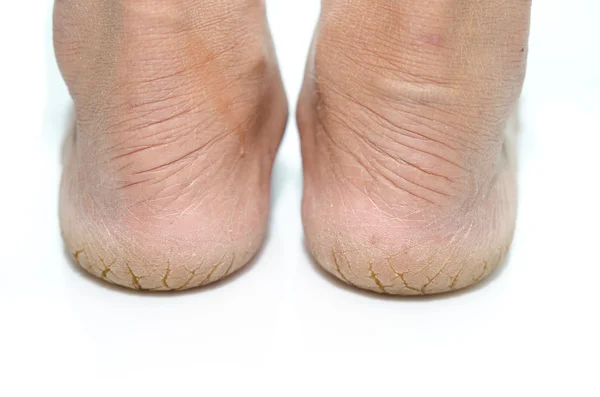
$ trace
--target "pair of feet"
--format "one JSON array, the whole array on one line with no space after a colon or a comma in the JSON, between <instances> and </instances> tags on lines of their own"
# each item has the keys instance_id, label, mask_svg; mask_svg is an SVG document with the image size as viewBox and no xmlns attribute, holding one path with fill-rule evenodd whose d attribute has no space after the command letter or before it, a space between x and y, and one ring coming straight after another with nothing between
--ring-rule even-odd
<instances>
[{"instance_id":1,"label":"pair of feet","mask_svg":"<svg viewBox=\"0 0 600 397\"><path fill-rule=\"evenodd\" d=\"M317 262L344 282L377 292L404 295L439 293L466 287L487 276L501 261L510 245L516 217L515 111L525 71L530 0L352 0L323 0L322 13L312 48L298 110L305 175L303 217L308 247ZM182 290L212 283L240 269L256 254L266 234L272 164L287 121L288 109L265 16L264 0L201 1L197 0L55 0L55 45L59 66L76 106L76 128L66 145L60 204L61 224L65 243L83 269L112 283L141 290Z\"/></svg>"}]
</instances>

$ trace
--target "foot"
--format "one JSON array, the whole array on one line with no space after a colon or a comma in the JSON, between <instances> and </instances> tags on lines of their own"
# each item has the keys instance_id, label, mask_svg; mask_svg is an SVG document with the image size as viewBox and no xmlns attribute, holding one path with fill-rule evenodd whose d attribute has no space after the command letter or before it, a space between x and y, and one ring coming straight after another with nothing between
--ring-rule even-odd
<instances>
[{"instance_id":1,"label":"foot","mask_svg":"<svg viewBox=\"0 0 600 397\"><path fill-rule=\"evenodd\" d=\"M287 107L266 22L263 0L234 0L226 2L208 2L197 0L118 0L101 2L90 0L55 0L55 46L59 65L76 106L76 131L68 144L61 190L60 215L65 243L77 262L90 273L109 282L140 290L182 290L214 282L237 271L256 254L265 235L268 217L270 177L273 160L285 126Z\"/></svg>"},{"instance_id":2,"label":"foot","mask_svg":"<svg viewBox=\"0 0 600 397\"><path fill-rule=\"evenodd\" d=\"M305 164L305 191L303 214L308 247L319 264L346 283L380 293L412 295L441 293L470 286L490 274L502 260L511 244L516 216L516 106L525 73L530 1L504 0L487 1L411 0L386 1L382 0L325 0L298 111Z\"/></svg>"}]
</instances>

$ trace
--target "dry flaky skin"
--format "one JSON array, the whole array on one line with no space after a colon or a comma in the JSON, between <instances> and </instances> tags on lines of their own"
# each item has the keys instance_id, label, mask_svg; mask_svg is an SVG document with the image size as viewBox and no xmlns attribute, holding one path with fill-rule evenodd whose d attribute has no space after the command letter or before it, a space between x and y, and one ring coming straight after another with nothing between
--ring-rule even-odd
<instances>
[{"instance_id":1,"label":"dry flaky skin","mask_svg":"<svg viewBox=\"0 0 600 397\"><path fill-rule=\"evenodd\" d=\"M331 253L327 255L325 247L316 247L311 243L311 251L320 264L329 272L347 284L379 293L394 295L426 295L454 291L465 288L482 280L495 270L507 253L509 245L495 252L482 254L475 256L470 253L456 252L447 255L447 250L456 251L447 246L438 249L445 254L445 260L438 256L414 259L407 247L403 251L387 255L383 252L378 252L376 259L367 259L367 255L355 255L359 251L372 253L373 249L369 247L365 247L348 251L344 249L331 248Z\"/></svg>"},{"instance_id":2,"label":"dry flaky skin","mask_svg":"<svg viewBox=\"0 0 600 397\"><path fill-rule=\"evenodd\" d=\"M303 214L308 247L319 264L346 283L380 293L410 295L442 293L467 287L484 278L494 270L506 255L512 240L517 210L516 163L516 107L525 71L530 1L496 0L490 2L443 0L385 2L374 0L325 0L298 110L305 168L305 190Z\"/></svg>"},{"instance_id":3,"label":"dry flaky skin","mask_svg":"<svg viewBox=\"0 0 600 397\"><path fill-rule=\"evenodd\" d=\"M179 263L175 269L169 262L161 268L159 266L151 267L137 261L141 274L133 270L129 262L117 263L117 258L108 263L100 257L95 260L89 260L84 248L73 253L73 260L86 271L92 275L111 283L136 290L151 291L180 291L194 288L212 283L228 276L240 269L250 258L247 254L238 261L233 253L229 259L224 258L206 267L202 262L193 269Z\"/></svg>"},{"instance_id":4,"label":"dry flaky skin","mask_svg":"<svg viewBox=\"0 0 600 397\"><path fill-rule=\"evenodd\" d=\"M58 62L76 106L76 132L66 144L60 204L61 227L66 245L77 263L93 275L110 282L134 289L162 291L187 289L211 283L237 271L257 253L266 232L271 168L287 117L287 106L266 22L263 2L259 0L236 0L225 3L184 0L114 0L109 2L57 0L55 11L55 43Z\"/></svg>"}]
</instances>

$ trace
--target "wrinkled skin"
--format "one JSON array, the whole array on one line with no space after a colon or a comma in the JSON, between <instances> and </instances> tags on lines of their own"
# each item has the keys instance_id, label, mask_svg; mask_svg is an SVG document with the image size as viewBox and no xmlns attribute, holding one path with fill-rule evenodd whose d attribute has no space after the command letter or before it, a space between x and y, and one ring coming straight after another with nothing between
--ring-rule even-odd
<instances>
[{"instance_id":1,"label":"wrinkled skin","mask_svg":"<svg viewBox=\"0 0 600 397\"><path fill-rule=\"evenodd\" d=\"M306 172L303 214L308 247L320 265L348 284L382 293L408 295L439 293L464 288L486 277L500 263L511 243L516 217L516 107L525 72L531 0L477 0L323 0L322 15L315 37L297 113ZM287 118L287 107L264 14L263 0L200 1L196 0L56 0L55 40L58 62L76 107L76 128L66 145L64 174L61 191L61 224L66 245L81 266L96 276L130 288L161 291L191 288L219 280L245 265L258 250L266 232L270 172Z\"/></svg>"},{"instance_id":2,"label":"wrinkled skin","mask_svg":"<svg viewBox=\"0 0 600 397\"><path fill-rule=\"evenodd\" d=\"M423 1L325 0L298 110L298 119L302 137L305 172L304 223L309 248L316 260L327 270L348 284L381 293L408 295L440 293L467 287L486 277L501 262L511 244L516 216L516 103L520 94L525 72L531 1L501 0L485 1L433 0Z\"/></svg>"},{"instance_id":3,"label":"wrinkled skin","mask_svg":"<svg viewBox=\"0 0 600 397\"><path fill-rule=\"evenodd\" d=\"M177 0L117 0L101 2L90 0L58 0L55 5L55 47L60 68L74 101L76 110L76 129L67 146L60 204L62 230L67 247L84 269L105 280L130 288L149 290L186 289L216 281L238 270L256 254L265 235L269 204L269 188L272 163L287 119L287 107L266 22L263 1L202 2Z\"/></svg>"}]
</instances>

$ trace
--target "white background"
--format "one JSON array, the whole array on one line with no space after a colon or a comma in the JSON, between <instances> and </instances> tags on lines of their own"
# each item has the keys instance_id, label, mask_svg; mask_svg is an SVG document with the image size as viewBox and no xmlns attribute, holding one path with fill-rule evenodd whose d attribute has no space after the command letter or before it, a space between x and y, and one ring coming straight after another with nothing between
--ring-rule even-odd
<instances>
[{"instance_id":1,"label":"white background","mask_svg":"<svg viewBox=\"0 0 600 397\"><path fill-rule=\"evenodd\" d=\"M0 1L0 396L83 395L235 395L279 396L346 395L517 395L599 396L600 354L600 231L599 147L600 141L600 6L597 0L534 0L529 72L522 103L525 128L522 139L520 217L510 261L486 283L466 292L432 298L410 299L385 298L347 288L318 270L303 250L300 214L301 172L297 130L291 118L274 175L275 186L270 239L258 260L237 276L203 290L170 295L140 294L113 287L87 277L70 263L62 248L57 217L57 197L60 172L59 147L69 119L69 99L55 65L51 45L51 0ZM269 14L292 110L300 87L306 55L319 7L318 0L269 0Z\"/></svg>"}]
</instances>

